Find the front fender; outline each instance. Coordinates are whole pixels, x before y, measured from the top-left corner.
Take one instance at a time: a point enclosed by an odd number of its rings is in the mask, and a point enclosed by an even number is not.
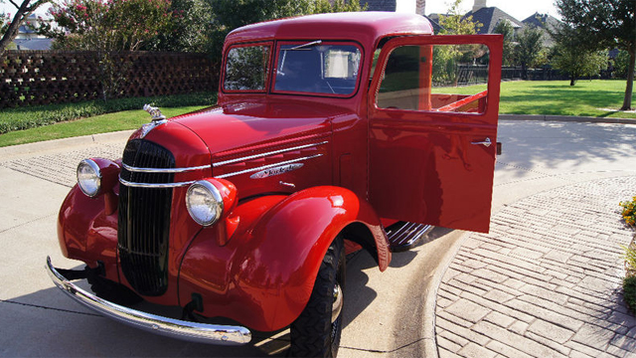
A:
[[[216,292],[208,297],[203,293],[204,315],[226,316],[256,330],[269,331],[280,329],[292,323],[300,314],[308,302],[322,260],[333,240],[351,223],[362,223],[367,227],[376,241],[380,268],[385,269],[391,259],[379,219],[367,202],[357,197],[352,191],[339,187],[324,186],[306,189],[276,202],[272,207],[250,223],[240,222],[243,228],[238,231],[225,247],[212,249],[233,262],[226,265],[225,279],[229,280],[225,290],[216,283]],[[196,258],[201,266],[204,246],[212,251],[210,240],[197,240],[186,255],[182,268],[182,280],[187,277],[194,278],[194,271],[198,271],[196,275],[201,282],[219,282],[219,265],[213,265],[215,270],[203,270],[194,266]],[[191,279],[186,279],[191,284],[179,295],[185,300],[194,293]],[[236,211],[240,213],[242,209],[239,205]]]

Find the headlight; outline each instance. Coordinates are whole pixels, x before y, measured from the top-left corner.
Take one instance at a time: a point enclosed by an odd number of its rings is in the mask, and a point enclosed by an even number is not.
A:
[[[224,207],[223,198],[219,190],[211,183],[205,180],[201,180],[196,182],[189,187],[186,197],[186,203],[189,214],[197,223],[205,227],[213,224],[219,220],[223,212]]]
[[[90,159],[83,159],[79,164],[77,168],[77,178],[78,184],[82,192],[86,195],[90,197],[95,197],[100,191],[102,178],[102,174],[100,168],[94,160]]]

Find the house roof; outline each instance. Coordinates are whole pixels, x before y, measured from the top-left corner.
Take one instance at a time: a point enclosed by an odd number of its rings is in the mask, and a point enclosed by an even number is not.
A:
[[[541,28],[553,28],[558,25],[560,21],[554,17],[548,14],[541,14],[537,12],[536,13],[523,20],[522,23],[529,26]]]
[[[360,3],[363,7],[366,2],[367,6],[367,11],[387,11],[392,12],[396,11],[396,0],[361,0]]]
[[[439,14],[432,14],[428,16],[422,15],[427,19],[428,19],[431,24],[432,27],[435,34],[438,34],[439,32],[442,28],[438,21],[439,21]]]
[[[480,34],[488,34],[493,33],[494,29],[499,22],[504,19],[508,20],[512,24],[513,28],[520,28],[524,26],[524,24],[502,10],[496,7],[483,7],[474,12],[470,11],[464,17],[473,16],[473,22],[480,22],[483,26],[476,31]]]
[[[17,39],[13,41],[17,46],[19,50],[50,50],[53,40],[46,38],[37,38],[33,39]]]

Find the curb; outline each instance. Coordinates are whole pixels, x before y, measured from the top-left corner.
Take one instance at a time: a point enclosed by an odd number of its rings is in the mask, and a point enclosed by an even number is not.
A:
[[[135,130],[125,130],[127,131],[122,131],[89,135],[83,136],[59,139],[9,146],[0,148],[0,157],[3,161],[17,156],[30,155],[36,153],[49,151],[59,149],[63,149],[71,147],[82,146],[98,143],[119,142],[125,142]]]
[[[446,252],[437,269],[430,278],[431,284],[425,296],[424,301],[422,337],[423,337],[423,356],[429,358],[438,358],[439,354],[437,342],[436,325],[436,317],[437,293],[442,281],[443,277],[452,263],[456,255],[465,241],[470,237],[471,233],[464,231],[461,235]]]
[[[608,123],[631,124],[636,124],[636,119],[620,118],[587,117],[585,116],[570,116],[548,115],[529,115],[507,114],[499,114],[499,120],[522,120],[545,121],[568,122],[591,123]]]

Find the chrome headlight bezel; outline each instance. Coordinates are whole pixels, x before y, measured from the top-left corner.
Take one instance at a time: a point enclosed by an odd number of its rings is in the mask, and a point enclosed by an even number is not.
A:
[[[76,171],[78,187],[87,197],[96,197],[100,193],[102,184],[102,173],[98,164],[93,159],[84,159],[79,163]]]
[[[206,227],[210,226],[217,222],[223,214],[224,206],[223,198],[220,191],[213,184],[206,180],[200,180],[190,185],[186,195],[186,203],[187,209],[192,219],[200,225]]]

